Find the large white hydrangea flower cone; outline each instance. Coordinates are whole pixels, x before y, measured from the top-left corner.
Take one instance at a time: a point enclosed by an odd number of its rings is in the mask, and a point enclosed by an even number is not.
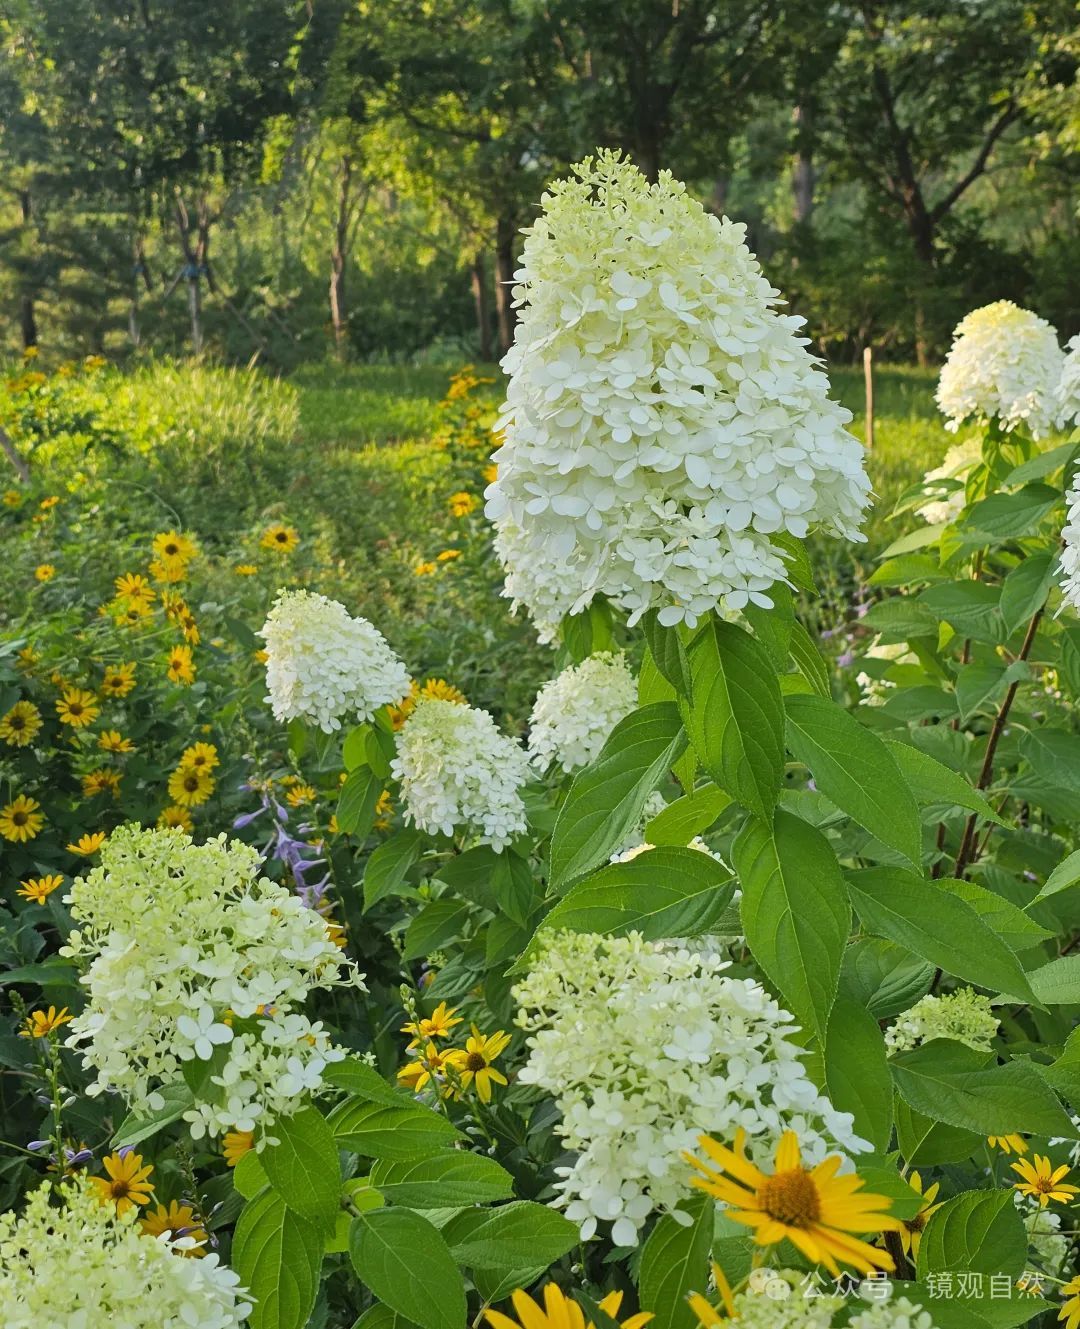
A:
[[[276,719],[284,722],[300,717],[318,725],[325,733],[337,730],[346,716],[367,720],[382,706],[400,701],[409,691],[410,679],[405,667],[376,628],[366,618],[350,616],[343,605],[319,594],[303,591],[281,591],[259,635],[266,641],[268,699]]]
[[[534,765],[543,773],[554,760],[565,773],[594,761],[614,727],[635,708],[638,686],[622,653],[600,652],[564,669],[556,678],[543,685],[536,698],[530,718],[529,753]]]
[[[522,311],[513,346],[502,364],[511,377],[502,418],[497,480],[486,490],[487,514],[496,527],[496,548],[506,570],[505,594],[527,607],[544,639],[551,639],[563,615],[580,611],[601,592],[634,620],[655,606],[665,624],[694,623],[713,608],[770,607],[769,587],[785,578],[785,554],[774,536],[804,536],[814,525],[853,541],[870,495],[862,446],[845,430],[851,414],[828,398],[829,384],[798,333],[804,320],[777,312],[778,297],[744,243],[744,227],[711,215],[665,172],[654,186],[618,154],[602,153],[544,194],[542,216],[528,231],[513,298]]]
[[[489,713],[457,702],[421,695],[397,737],[397,754],[392,763],[392,774],[401,784],[405,820],[428,834],[452,834],[456,829],[470,832],[499,851],[527,828],[525,808],[520,791],[532,774],[527,754],[516,741],[501,733]]]
[[[1006,432],[1022,426],[1035,440],[1052,431],[1058,411],[1055,398],[1064,364],[1055,329],[1047,321],[1009,301],[999,301],[970,312],[954,329],[953,343],[941,372],[936,395],[938,407],[947,418],[947,428],[956,431],[963,422],[996,420]]]

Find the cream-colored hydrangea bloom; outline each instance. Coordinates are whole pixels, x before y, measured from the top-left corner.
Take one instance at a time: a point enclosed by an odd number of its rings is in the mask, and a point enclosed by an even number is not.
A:
[[[397,737],[397,754],[392,763],[393,777],[400,782],[405,821],[430,834],[453,834],[455,830],[467,831],[500,851],[527,826],[521,790],[532,774],[527,754],[518,743],[500,731],[489,713],[461,703],[420,695]]]
[[[543,685],[537,696],[530,716],[528,750],[534,765],[543,773],[554,761],[566,773],[592,762],[599,754],[613,728],[634,709],[637,699],[636,681],[623,654],[613,652],[600,652],[564,669],[556,678]]]
[[[1064,361],[1054,328],[1047,321],[1009,301],[999,301],[969,313],[955,328],[952,345],[940,374],[936,397],[939,408],[947,418],[947,428],[955,431],[965,420],[996,421],[1004,431],[1022,427],[1036,440],[1052,430],[1058,409],[1055,399]]]
[[[695,1150],[702,1132],[730,1140],[739,1126],[748,1132],[750,1155],[760,1160],[771,1154],[785,1129],[796,1131],[805,1154],[816,1164],[837,1147],[855,1153],[871,1147],[854,1133],[852,1115],[839,1112],[809,1079],[794,1041],[795,1021],[755,981],[726,975],[727,961],[696,943],[646,942],[635,932],[624,938],[562,933],[544,937],[529,974],[512,990],[519,1007],[517,1023],[528,1032],[529,1058],[518,1079],[551,1093],[562,1118],[555,1129],[575,1160],[559,1170],[558,1202],[588,1240],[600,1223],[608,1223],[616,1245],[634,1245],[651,1212],[671,1209],[689,1193],[690,1172],[681,1155]]]
[[[322,1087],[322,1070],[345,1053],[331,1045],[328,1033],[301,1012],[310,992],[346,983],[364,987],[359,975],[332,939],[324,919],[287,889],[258,875],[259,852],[223,835],[198,847],[180,830],[148,830],[128,825],[115,830],[101,851],[101,864],[74,882],[66,899],[77,927],[60,952],[81,962],[88,1004],[71,1024],[68,1042],[96,1075],[87,1094],[119,1093],[139,1112],[163,1107],[162,1089],[180,1081],[189,1062],[213,1063],[213,1071],[184,1115],[194,1138],[235,1130],[261,1131],[265,1119],[290,1115]]]
[[[0,1323],[7,1329],[166,1329],[231,1329],[244,1323],[252,1307],[235,1273],[223,1265],[215,1252],[205,1252],[200,1259],[183,1258],[183,1249],[190,1237],[171,1244],[166,1235],[156,1238],[141,1233],[135,1208],[119,1217],[113,1205],[103,1205],[82,1181],[40,1186],[31,1194],[22,1213],[0,1213]]]
[[[1061,534],[1063,544],[1059,566],[1059,578],[1064,599],[1075,609],[1080,611],[1080,480],[1076,480],[1066,496],[1067,512],[1066,521]]]
[[[380,707],[400,701],[409,691],[410,680],[407,670],[380,633],[366,618],[350,616],[342,604],[318,594],[300,590],[280,592],[260,633],[266,643],[268,700],[279,722],[301,717],[319,726],[325,733],[339,729],[344,719],[368,720]]]
[[[924,477],[924,484],[930,488],[942,481],[957,481],[959,486],[947,492],[938,484],[942,497],[930,500],[916,509],[918,515],[928,524],[935,525],[953,522],[959,517],[965,505],[965,487],[964,482],[971,471],[980,462],[982,451],[982,440],[977,437],[971,437],[952,445],[946,453],[941,465],[928,471]]]
[[[707,212],[665,171],[654,185],[615,153],[599,153],[543,195],[541,217],[528,231],[513,297],[521,312],[514,345],[503,362],[510,379],[502,418],[497,480],[485,491],[509,598],[526,606],[546,640],[564,615],[581,611],[600,593],[635,620],[654,606],[665,624],[689,623],[717,607],[771,606],[769,588],[785,578],[785,552],[774,536],[803,537],[813,526],[854,541],[870,494],[862,446],[845,430],[851,414],[829,398],[829,383],[800,335],[803,319],[778,312],[779,298],[744,243],[745,227]]]

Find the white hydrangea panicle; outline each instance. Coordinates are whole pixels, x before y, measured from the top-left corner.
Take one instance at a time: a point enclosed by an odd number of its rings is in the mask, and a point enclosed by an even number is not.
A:
[[[1073,484],[1066,496],[1067,516],[1061,535],[1063,546],[1060,556],[1058,572],[1063,598],[1076,610],[1080,610],[1080,477]]]
[[[421,696],[397,737],[397,754],[392,763],[392,775],[400,782],[406,822],[429,834],[453,834],[455,830],[467,831],[500,851],[527,827],[524,803],[520,791],[532,775],[528,754],[516,741],[500,732],[489,713],[457,702]]]
[[[968,987],[961,987],[952,992],[941,995],[927,994],[907,1011],[898,1016],[885,1033],[886,1046],[893,1051],[905,1051],[936,1038],[952,1039],[979,1051],[990,1051],[1000,1025],[988,998]]]
[[[567,668],[540,689],[530,715],[528,749],[533,765],[542,773],[554,762],[566,773],[593,762],[617,723],[632,712],[637,702],[636,681],[622,653],[601,652]]]
[[[344,1056],[319,1023],[314,1023],[299,1009],[312,991],[347,984],[364,987],[360,975],[332,939],[324,919],[286,888],[258,875],[259,855],[253,848],[221,836],[198,847],[183,832],[123,826],[114,831],[101,852],[101,864],[74,882],[67,900],[77,927],[60,952],[81,962],[88,1004],[72,1023],[67,1045],[79,1050],[88,1068],[97,1073],[86,1093],[119,1092],[136,1111],[153,1111],[165,1103],[160,1089],[180,1079],[189,1061],[214,1062],[215,1072],[185,1115],[194,1138],[237,1130],[261,1131],[268,1120],[292,1114],[321,1088],[324,1067]]]
[[[785,552],[773,535],[804,536],[813,526],[854,541],[870,495],[862,445],[845,430],[851,414],[829,398],[829,383],[799,333],[804,320],[777,311],[779,299],[744,242],[745,227],[707,213],[666,171],[651,185],[630,162],[604,151],[544,194],[540,219],[528,230],[513,299],[521,311],[513,346],[502,363],[510,378],[502,418],[497,480],[485,491],[509,598],[527,607],[544,639],[551,639],[563,615],[580,611],[601,593],[635,619],[654,606],[665,624],[690,623],[716,607],[770,606],[769,587],[785,578]]]
[[[1080,424],[1080,333],[1069,340],[1058,384],[1055,392],[1056,422],[1057,428],[1064,430],[1071,429]]]
[[[996,421],[1005,432],[1022,427],[1036,440],[1052,430],[1058,410],[1055,397],[1061,377],[1063,358],[1055,329],[1047,321],[1005,299],[972,311],[958,324],[937,384],[936,401],[947,420],[946,428],[955,431],[965,420]]]
[[[980,437],[974,436],[956,443],[948,449],[941,465],[928,471],[924,477],[924,484],[930,488],[937,484],[941,497],[931,499],[916,509],[917,515],[930,525],[951,523],[959,517],[965,505],[965,482],[972,469],[981,461],[982,443]],[[945,492],[940,481],[955,481],[960,482],[958,487]]]
[[[380,707],[400,701],[409,692],[410,680],[407,670],[380,633],[366,618],[350,616],[342,604],[319,594],[300,590],[280,592],[260,633],[266,644],[266,672],[268,696],[275,718],[282,722],[302,717],[328,733],[340,728],[343,719],[369,720]]]
[[[528,975],[514,989],[519,1026],[528,1031],[529,1058],[518,1079],[551,1093],[562,1117],[556,1131],[576,1158],[561,1171],[559,1203],[587,1240],[601,1223],[610,1223],[615,1245],[634,1246],[647,1217],[657,1209],[670,1210],[690,1192],[690,1171],[681,1154],[696,1150],[701,1133],[731,1139],[739,1126],[747,1130],[751,1155],[770,1156],[785,1129],[796,1131],[806,1154],[815,1164],[839,1147],[853,1153],[871,1148],[854,1133],[852,1115],[838,1112],[810,1080],[801,1061],[803,1050],[792,1040],[796,1022],[756,982],[726,975],[727,962],[704,947],[674,941],[647,943],[635,932],[624,938],[558,932],[545,938]]]
[[[56,1185],[44,1184],[31,1193],[22,1214],[10,1211],[0,1215],[0,1323],[13,1329],[64,1326],[73,1329],[96,1329],[113,1323],[131,1329],[236,1329],[246,1321],[253,1306],[235,1273],[222,1264],[216,1252],[205,1252],[200,1259],[184,1258],[183,1250],[171,1244],[166,1233],[157,1238],[141,1233],[135,1208],[118,1217],[114,1206],[102,1204],[83,1180]]]

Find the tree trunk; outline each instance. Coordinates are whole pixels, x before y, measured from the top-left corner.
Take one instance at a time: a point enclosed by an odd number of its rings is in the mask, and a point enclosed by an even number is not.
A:
[[[730,178],[727,173],[721,173],[715,177],[713,187],[706,205],[709,211],[718,217],[723,217],[726,207],[726,202],[729,188]]]
[[[474,257],[471,269],[471,282],[477,321],[480,360],[486,363],[492,360],[492,348],[490,306],[485,255],[480,250]]]
[[[352,175],[353,163],[349,155],[344,153],[339,164],[337,209],[331,251],[331,268],[329,286],[329,298],[335,353],[338,361],[345,361],[348,353],[348,316],[346,298],[346,271],[349,243]]]
[[[496,300],[499,348],[501,354],[505,354],[512,346],[516,324],[516,313],[512,304],[512,291],[514,268],[514,240],[515,230],[513,217],[505,214],[498,218],[496,232]]]
[[[131,298],[129,308],[129,335],[134,347],[138,348],[141,343],[141,330],[139,316],[141,291],[152,292],[152,282],[145,256],[144,241],[142,235],[136,235],[132,240],[133,261]]]
[[[31,282],[31,275],[27,272],[24,277],[24,284],[19,296],[19,318],[21,335],[24,350],[38,346],[35,300],[36,292]],[[32,199],[29,189],[19,190],[19,200],[22,226],[30,230],[33,222],[33,210]]]
[[[794,222],[797,227],[807,227],[812,217],[815,174],[813,158],[813,113],[809,103],[803,102],[794,108],[793,117],[795,128],[795,158],[792,173],[792,188],[794,199]]]
[[[195,245],[192,244],[192,228],[189,214],[182,199],[178,199],[176,210],[177,220],[184,260],[182,275],[186,282],[189,313],[191,325],[193,353],[197,356],[201,354],[203,347],[201,277],[198,249],[202,244],[201,233]]]

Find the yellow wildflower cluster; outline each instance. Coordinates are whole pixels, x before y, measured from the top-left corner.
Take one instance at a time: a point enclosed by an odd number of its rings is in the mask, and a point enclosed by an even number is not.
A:
[[[397,1072],[398,1080],[417,1094],[430,1086],[443,1097],[463,1098],[472,1086],[482,1103],[491,1102],[494,1084],[507,1085],[506,1077],[493,1066],[511,1041],[511,1036],[503,1031],[483,1035],[474,1023],[462,1048],[439,1048],[439,1041],[451,1038],[454,1027],[464,1022],[455,1009],[441,1001],[429,1017],[418,1017],[401,1028],[412,1037],[406,1049],[414,1058]]]
[[[206,802],[214,792],[217,783],[212,773],[219,764],[218,750],[213,743],[198,742],[185,749],[168,782],[168,790],[173,806],[165,809],[158,821],[159,826],[177,826],[190,831],[191,819],[188,810]]]
[[[428,677],[422,685],[412,680],[410,693],[395,705],[391,705],[388,709],[393,728],[396,732],[402,728],[420,698],[432,698],[467,705],[467,699],[461,691],[443,679]]]

